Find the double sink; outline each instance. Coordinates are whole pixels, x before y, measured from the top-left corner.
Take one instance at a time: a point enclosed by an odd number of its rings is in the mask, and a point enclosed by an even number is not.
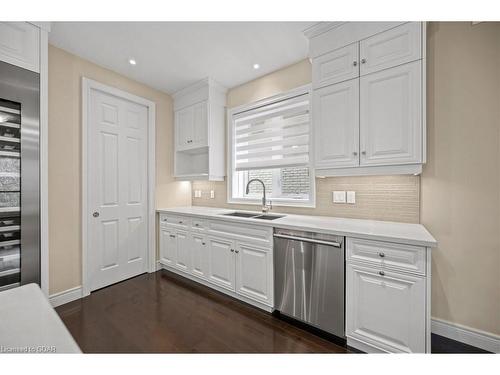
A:
[[[236,211],[234,212],[233,212],[222,214],[224,216],[229,216],[245,218],[257,219],[266,220],[273,220],[278,219],[284,217],[284,215],[264,214],[245,212],[240,212]]]

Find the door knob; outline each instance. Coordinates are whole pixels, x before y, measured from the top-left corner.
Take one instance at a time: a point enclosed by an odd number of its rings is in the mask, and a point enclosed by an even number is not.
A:
[[[99,215],[99,212],[93,212],[93,217],[95,218],[99,217],[100,213]]]

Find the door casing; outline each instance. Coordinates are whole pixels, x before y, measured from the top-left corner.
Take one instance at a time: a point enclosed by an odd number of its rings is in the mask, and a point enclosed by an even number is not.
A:
[[[82,296],[86,296],[90,294],[90,284],[89,275],[90,267],[88,257],[89,232],[88,229],[90,225],[89,221],[91,217],[88,204],[89,200],[88,175],[88,139],[90,135],[88,131],[89,121],[90,102],[90,97],[92,90],[97,90],[144,106],[148,108],[147,141],[147,215],[147,237],[148,241],[147,250],[147,268],[149,273],[156,271],[156,250],[155,225],[155,110],[156,112],[155,103],[149,100],[87,78],[82,76],[82,156],[82,273]]]

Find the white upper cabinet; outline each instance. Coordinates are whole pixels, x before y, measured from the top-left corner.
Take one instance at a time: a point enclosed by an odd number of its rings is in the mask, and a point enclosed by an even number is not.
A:
[[[354,79],[348,81],[325,87],[314,91],[313,97],[315,161],[316,168],[325,167],[353,167],[359,165],[359,152],[358,148],[359,136],[359,79]]]
[[[26,22],[0,22],[0,60],[19,67],[36,72],[40,72],[40,29],[34,25]]]
[[[313,78],[313,84],[314,88],[318,88],[339,82],[359,77],[358,44],[357,42],[350,45],[331,52],[321,56],[313,60],[312,70]]]
[[[419,163],[422,161],[422,130],[421,61],[410,63],[364,76],[360,78],[360,146],[361,152],[360,165],[387,165]]]
[[[360,43],[360,67],[361,75],[367,74],[420,59],[422,55],[421,52],[421,24],[417,22],[410,22],[363,40]]]
[[[341,24],[335,23],[328,27],[321,23],[316,30],[308,31],[313,70],[313,106],[312,125],[315,142],[315,166],[318,175],[329,176],[368,175],[373,174],[413,174],[421,172],[426,150],[425,139],[425,44],[426,30],[425,23],[415,22],[402,23],[346,22]],[[329,44],[333,50],[327,51]]]
[[[177,136],[177,151],[180,151],[204,147],[208,146],[207,105],[209,104],[205,101],[192,105],[177,111],[175,115],[175,129]]]
[[[177,179],[188,180],[202,179],[209,180],[223,180],[225,175],[224,137],[225,131],[225,94],[226,90],[210,79],[206,79],[182,90],[174,94],[175,127],[174,175]]]

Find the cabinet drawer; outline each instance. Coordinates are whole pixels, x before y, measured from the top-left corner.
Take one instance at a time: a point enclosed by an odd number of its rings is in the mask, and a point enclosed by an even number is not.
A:
[[[358,42],[331,52],[316,58],[313,61],[312,71],[313,77],[313,84],[314,88],[317,88],[355,78],[359,76],[358,47]]]
[[[163,215],[160,215],[160,225],[170,225],[179,228],[188,229],[190,225],[191,221],[190,218],[184,217],[183,216],[165,215],[161,214]]]
[[[39,72],[39,44],[40,32],[39,28],[31,24],[24,22],[0,22],[0,60],[32,71]]]
[[[410,22],[371,37],[360,42],[360,73],[363,75],[416,60],[421,58],[421,24],[418,22]]]
[[[426,274],[426,249],[422,247],[370,240],[351,238],[347,238],[347,261],[352,262],[368,264],[384,269],[409,272],[424,275]]]
[[[272,246],[272,227],[260,226],[247,224],[231,223],[224,221],[209,221],[208,228],[211,235],[218,236],[222,236],[253,243],[257,243],[263,246]]]
[[[191,223],[191,227],[192,231],[197,232],[204,231],[206,228],[206,223],[204,220],[196,219],[192,219]]]

